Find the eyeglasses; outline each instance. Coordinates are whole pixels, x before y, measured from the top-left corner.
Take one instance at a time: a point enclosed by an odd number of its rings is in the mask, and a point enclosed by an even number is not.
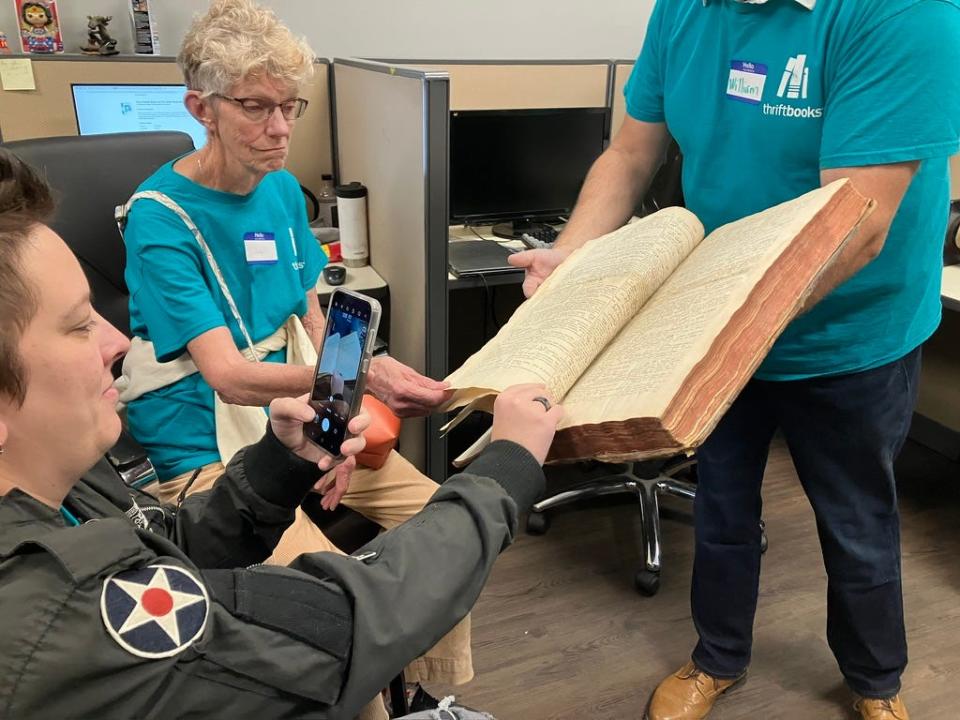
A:
[[[301,98],[294,98],[277,103],[258,98],[237,98],[215,93],[215,96],[239,105],[247,118],[253,122],[263,122],[272,116],[276,108],[280,108],[283,118],[288,121],[296,120],[303,115],[308,105],[308,100]]]

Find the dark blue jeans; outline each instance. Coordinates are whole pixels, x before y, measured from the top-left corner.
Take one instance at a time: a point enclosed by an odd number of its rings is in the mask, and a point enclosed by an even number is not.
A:
[[[786,382],[751,380],[697,454],[699,477],[695,506],[696,549],[692,587],[692,615],[700,639],[692,658],[697,666],[714,677],[729,678],[740,676],[749,665],[760,572],[761,485],[771,439],[778,427],[785,438],[805,492],[814,510],[827,576],[827,640],[851,689],[866,697],[881,698],[896,695],[907,660],[901,582],[899,518],[893,464],[905,440],[916,400],[920,361],[919,347],[899,360],[872,370],[847,375]]]

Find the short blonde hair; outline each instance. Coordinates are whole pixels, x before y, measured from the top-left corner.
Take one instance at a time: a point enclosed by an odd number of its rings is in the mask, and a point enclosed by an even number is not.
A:
[[[234,84],[246,78],[263,77],[284,82],[298,87],[311,78],[314,70],[315,55],[305,40],[294,35],[276,16],[274,12],[249,0],[214,0],[206,14],[195,16],[176,59],[189,89],[199,91],[205,96],[216,94],[227,94]]]

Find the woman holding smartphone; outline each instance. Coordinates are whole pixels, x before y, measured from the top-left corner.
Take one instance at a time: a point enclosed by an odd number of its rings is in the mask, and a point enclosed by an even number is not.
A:
[[[424,513],[398,533],[386,532],[351,557],[326,552],[301,555],[288,568],[261,566],[294,519],[294,510],[333,461],[304,437],[303,426],[315,416],[305,397],[273,400],[266,436],[240,451],[209,490],[193,494],[174,507],[125,486],[102,457],[121,431],[110,367],[126,353],[130,343],[92,309],[89,286],[75,257],[44,221],[52,206],[49,189],[38,175],[9,153],[0,149],[0,641],[6,652],[0,706],[10,717],[284,717],[353,718],[404,665],[427,650],[471,609],[498,553],[513,541],[518,517],[543,491],[542,464],[563,411],[542,402],[544,388],[527,385],[506,391],[497,402],[493,443],[469,469],[440,488]],[[339,448],[349,464],[363,446],[364,415],[349,423],[354,436]]]

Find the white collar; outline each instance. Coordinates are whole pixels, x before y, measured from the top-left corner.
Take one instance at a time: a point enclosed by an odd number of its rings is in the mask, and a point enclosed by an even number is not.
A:
[[[809,10],[813,10],[817,0],[794,0]],[[768,0],[738,0],[739,2],[743,2],[747,4],[765,4]],[[703,0],[703,5],[706,6],[710,0]]]

